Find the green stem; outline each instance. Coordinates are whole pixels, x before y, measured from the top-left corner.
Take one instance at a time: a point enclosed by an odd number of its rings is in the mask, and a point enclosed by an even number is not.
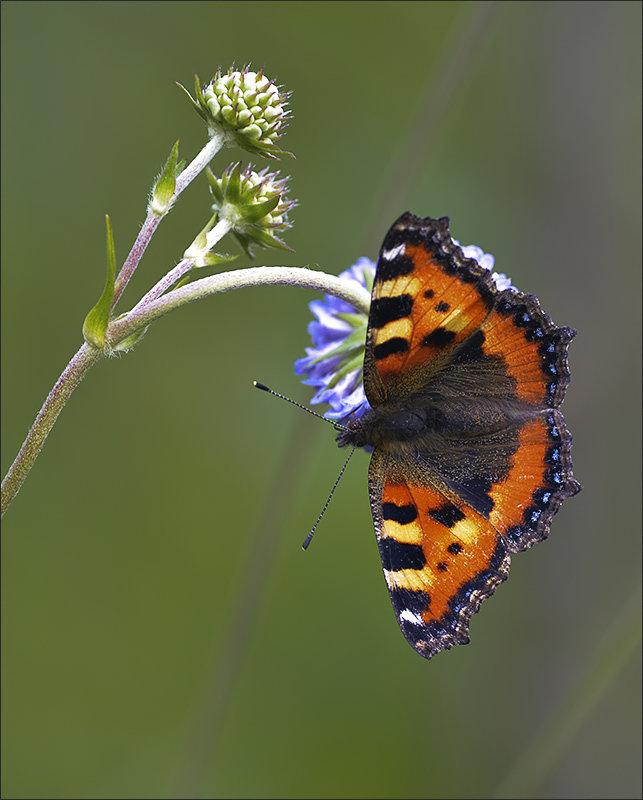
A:
[[[104,351],[92,348],[85,343],[73,357],[50,392],[32,426],[20,450],[2,483],[1,494],[1,514],[3,515],[11,502],[20,489],[42,448],[46,439],[58,416],[73,391],[92,366],[104,356]]]
[[[134,244],[123,265],[116,280],[112,304],[113,310],[134,273],[150,241],[162,219],[169,213],[169,209],[179,195],[210,162],[223,145],[224,141],[223,135],[219,134],[211,138],[188,166],[186,166],[177,178],[175,191],[166,213],[160,216],[149,207],[146,218]]]
[[[355,283],[318,271],[305,268],[287,267],[260,267],[232,271],[218,274],[192,282],[168,293],[118,319],[111,323],[107,330],[106,339],[108,346],[114,347],[121,341],[170,311],[207,296],[249,286],[266,285],[288,285],[311,289],[331,294],[349,303],[359,311],[368,314],[370,303],[370,295],[367,290]]]
[[[552,776],[594,710],[616,683],[622,670],[640,650],[641,632],[641,587],[636,586],[615,617],[613,624],[595,653],[579,676],[576,684],[540,731],[518,756],[491,797],[498,798],[525,798],[546,796],[542,785]]]
[[[182,261],[162,278],[136,305],[131,311],[135,311],[151,302],[163,294],[176,283],[179,279],[196,266],[196,262],[195,258],[185,257]],[[226,220],[221,220],[208,235],[208,241],[209,249],[213,248],[231,228],[231,224]]]
[[[70,361],[45,401],[17,456],[2,483],[1,496],[1,514],[3,515],[24,482],[60,412],[73,391],[92,366],[120,342],[172,310],[210,295],[248,286],[265,285],[292,285],[324,292],[345,300],[361,312],[368,313],[370,302],[370,294],[359,285],[325,273],[304,268],[274,267],[260,267],[222,273],[192,282],[151,301],[143,307],[137,307],[124,316],[111,322],[107,329],[105,349],[99,350],[84,344]]]

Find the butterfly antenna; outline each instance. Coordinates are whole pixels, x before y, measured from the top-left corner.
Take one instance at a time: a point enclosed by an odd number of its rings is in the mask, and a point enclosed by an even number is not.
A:
[[[346,426],[343,425],[334,420],[329,419],[313,411],[309,408],[281,394],[276,392],[258,381],[252,381],[255,387],[292,404],[314,416],[324,421],[333,425],[336,430],[346,430]]]
[[[333,486],[326,502],[319,516],[312,529],[301,546],[304,551],[308,548],[317,527],[328,507],[339,482],[342,477],[353,454],[356,448],[353,446],[335,482]]]

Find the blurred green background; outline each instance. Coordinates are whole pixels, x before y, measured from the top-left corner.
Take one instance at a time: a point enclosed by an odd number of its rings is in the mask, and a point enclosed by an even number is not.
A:
[[[292,91],[293,119],[282,145],[298,157],[281,163],[299,203],[287,240],[297,253],[259,252],[255,264],[314,265],[336,274],[362,255],[376,256],[387,227],[401,212],[450,217],[456,238],[485,248],[519,288],[536,293],[556,323],[577,327],[565,416],[574,435],[574,472],[585,488],[559,511],[549,541],[514,559],[511,576],[472,622],[472,643],[425,662],[406,644],[397,627],[381,573],[366,490],[367,457],[355,457],[306,555],[299,549],[343,461],[330,428],[250,388],[255,377],[305,403],[312,395],[293,374],[293,360],[303,354],[312,292],[282,287],[255,288],[209,299],[158,321],[130,355],[97,365],[73,396],[3,523],[3,797],[285,797],[640,797],[640,332],[640,4],[632,2],[482,3],[6,2],[2,3],[3,474],[46,395],[80,342],[80,328],[104,281],[104,213],[110,213],[122,262],[144,216],[147,190],[177,136],[184,156],[192,157],[204,143],[204,127],[176,86],[231,64],[255,64]],[[177,260],[209,215],[204,179],[189,189],[160,229],[123,300],[132,305]],[[243,153],[226,151],[212,165],[218,172]]]

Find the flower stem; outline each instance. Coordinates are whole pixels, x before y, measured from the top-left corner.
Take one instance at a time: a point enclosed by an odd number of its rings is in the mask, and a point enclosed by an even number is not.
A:
[[[249,286],[266,285],[288,285],[320,291],[333,295],[349,303],[359,311],[368,314],[370,303],[370,294],[362,287],[344,279],[318,271],[294,267],[257,267],[221,273],[201,279],[180,287],[148,303],[144,306],[136,308],[126,315],[112,322],[107,329],[106,340],[112,347],[124,339],[170,311],[207,296]]]
[[[115,282],[114,292],[112,301],[111,310],[115,307],[137,267],[146,249],[162,218],[151,210],[148,210],[147,216]]]
[[[148,292],[134,307],[130,313],[134,312],[143,307],[153,300],[162,295],[184,275],[194,267],[195,263],[194,258],[184,258],[153,287]]]
[[[130,251],[116,280],[112,304],[112,310],[117,303],[134,273],[152,237],[161,221],[165,215],[160,215],[149,209],[145,220],[135,242]],[[188,166],[187,165],[177,178],[175,191],[172,199],[172,203],[178,196],[210,162],[223,145],[224,141],[223,133],[212,137]]]
[[[59,414],[73,391],[92,366],[104,355],[104,351],[92,348],[88,344],[84,344],[73,357],[50,392],[32,426],[20,450],[2,483],[1,492],[1,514],[3,515],[25,480]]]
[[[152,300],[143,306],[137,306],[128,313],[110,323],[106,333],[106,346],[101,351],[84,344],[72,358],[48,396],[2,484],[1,495],[1,511],[3,515],[25,480],[59,414],[73,391],[92,366],[120,342],[168,312],[201,298],[247,286],[266,285],[291,285],[329,293],[349,303],[358,310],[368,313],[370,302],[370,294],[360,286],[341,278],[305,268],[285,267],[261,267],[232,271],[211,276],[189,283]]]
[[[228,218],[221,218],[213,228],[207,233],[206,238],[207,242],[206,246],[208,251],[212,249],[233,227],[232,221]]]
[[[576,737],[587,727],[587,720],[609,692],[617,685],[620,674],[627,664],[640,653],[641,629],[641,589],[637,584],[620,609],[615,611],[612,623],[592,657],[584,660],[574,685],[532,741],[528,741],[491,797],[495,798],[544,797],[543,783],[551,779],[559,765],[565,758]]]
[[[187,187],[192,180],[200,174],[211,161],[224,144],[224,134],[215,132],[206,144],[189,165],[186,166],[177,178],[174,199]]]
[[[196,262],[194,258],[185,258],[169,272],[136,304],[131,313],[145,306],[150,302],[163,294],[169,289],[182,277],[194,267]],[[214,228],[207,235],[207,248],[208,250],[215,246],[231,228],[231,223],[227,220],[220,220]]]

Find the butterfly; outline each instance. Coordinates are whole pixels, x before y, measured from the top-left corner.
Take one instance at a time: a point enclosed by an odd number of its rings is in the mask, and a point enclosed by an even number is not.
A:
[[[563,500],[582,489],[572,475],[571,438],[559,409],[570,379],[566,352],[576,330],[555,326],[542,310],[536,297],[510,288],[499,290],[490,271],[465,256],[449,232],[449,218],[419,218],[407,212],[396,221],[384,239],[377,265],[368,322],[364,363],[364,390],[371,408],[361,418],[352,417],[337,437],[338,446],[373,447],[369,471],[369,497],[384,573],[399,626],[411,646],[428,660],[443,649],[468,642],[470,618],[508,575],[512,554],[527,549],[548,535],[551,520]]]

